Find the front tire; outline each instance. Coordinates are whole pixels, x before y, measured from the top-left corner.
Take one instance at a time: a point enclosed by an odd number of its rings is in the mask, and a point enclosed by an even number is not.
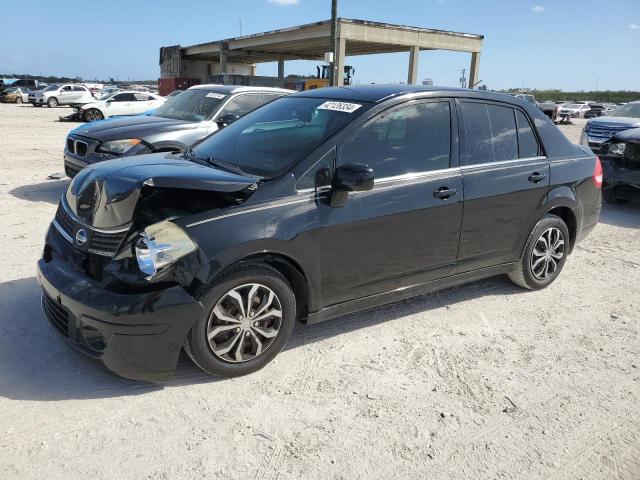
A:
[[[15,101],[16,104],[21,104],[23,103],[23,99],[21,97],[17,97]]]
[[[97,109],[93,108],[84,112],[84,120],[87,122],[91,122],[95,121],[102,120],[104,117],[101,111]]]
[[[59,103],[56,97],[52,97],[47,100],[47,105],[49,108],[53,108],[57,107]]]
[[[507,275],[517,285],[530,290],[538,290],[546,287],[556,279],[564,266],[570,248],[570,237],[567,225],[561,218],[555,215],[549,214],[538,221],[530,233],[521,256],[514,270]]]
[[[209,314],[195,323],[185,339],[184,350],[197,366],[211,374],[224,377],[233,377],[245,375],[259,370],[272,360],[283,348],[291,333],[295,322],[297,308],[295,296],[289,283],[276,269],[264,264],[239,265],[229,270],[204,295],[202,301]]]

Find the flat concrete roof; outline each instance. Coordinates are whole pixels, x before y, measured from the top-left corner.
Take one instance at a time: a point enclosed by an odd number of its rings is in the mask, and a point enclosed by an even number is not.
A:
[[[219,61],[221,52],[227,52],[227,61],[231,63],[246,63],[250,64],[270,61],[303,59],[316,61],[324,59],[324,53],[331,50],[331,20],[326,20],[287,28],[182,47],[181,54],[183,59]],[[338,18],[338,38],[345,40],[346,56],[409,51],[413,46],[423,50],[449,50],[476,53],[481,51],[483,35],[377,22],[355,19]]]

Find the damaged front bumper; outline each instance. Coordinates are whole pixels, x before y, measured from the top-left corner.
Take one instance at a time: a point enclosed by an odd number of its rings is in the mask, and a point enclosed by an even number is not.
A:
[[[46,317],[56,330],[71,345],[80,351],[99,360],[110,370],[118,375],[129,379],[153,382],[162,382],[172,378],[185,337],[194,322],[204,314],[203,306],[181,287],[173,286],[165,289],[141,293],[115,293],[96,285],[61,259],[46,261],[42,258],[38,263],[37,279],[42,288],[42,307]]]
[[[603,190],[608,190],[618,198],[625,199],[629,199],[640,198],[640,169],[633,169],[620,167],[613,158],[606,156],[600,156],[602,162],[603,172]]]

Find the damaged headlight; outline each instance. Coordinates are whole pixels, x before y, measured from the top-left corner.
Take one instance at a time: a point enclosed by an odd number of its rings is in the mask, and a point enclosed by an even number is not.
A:
[[[135,146],[142,142],[140,139],[121,139],[123,140],[118,140],[106,142],[102,144],[98,147],[98,151],[105,153],[109,153],[116,154],[120,155],[125,153]]]
[[[624,143],[613,143],[609,145],[608,153],[612,155],[624,155],[624,153],[626,149],[626,144]]]
[[[154,276],[162,269],[196,250],[196,245],[186,233],[181,228],[169,221],[166,220],[159,223],[154,224],[146,228],[135,245],[135,249],[138,266],[142,272],[150,277]]]

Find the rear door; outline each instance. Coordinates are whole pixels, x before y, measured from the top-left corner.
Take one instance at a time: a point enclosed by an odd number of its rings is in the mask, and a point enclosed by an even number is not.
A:
[[[515,261],[519,256],[521,244],[531,221],[544,201],[549,188],[550,168],[531,122],[525,112],[511,105],[468,100],[457,101],[460,124],[461,144],[461,167],[464,185],[464,211],[458,258],[458,273]]]
[[[368,164],[374,171],[375,185],[372,191],[350,193],[346,205],[341,208],[332,208],[323,202],[319,206],[324,225],[320,249],[322,272],[322,293],[325,306],[380,293],[454,274],[462,214],[462,177],[457,164],[457,127],[452,102],[446,99],[407,102],[380,113],[349,136],[338,149],[337,166],[352,163]]]

